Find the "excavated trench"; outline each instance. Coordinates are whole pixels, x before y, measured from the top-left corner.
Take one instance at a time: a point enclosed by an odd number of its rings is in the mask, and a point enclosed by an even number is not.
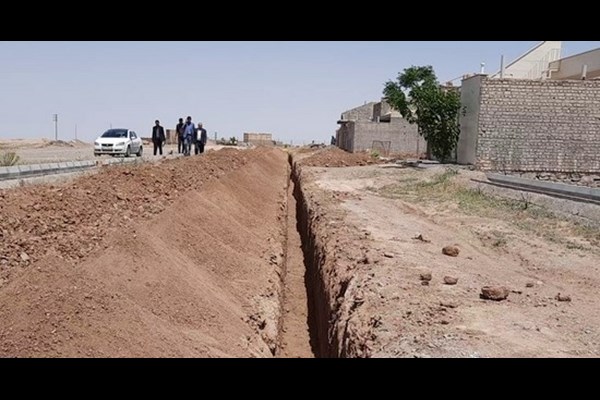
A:
[[[311,202],[311,190],[303,190],[301,172],[292,156],[273,149],[258,149],[245,152],[216,152],[196,160],[176,160],[152,166],[116,167],[101,171],[92,179],[83,177],[59,187],[22,188],[5,193],[0,215],[12,224],[0,230],[19,243],[1,248],[0,302],[8,306],[0,309],[0,356],[15,357],[303,357],[343,357],[354,354],[342,350],[348,345],[338,320],[339,300],[347,290],[328,277],[337,270],[316,230],[321,229],[318,206]],[[29,234],[23,230],[21,238],[17,224],[27,222],[29,226],[50,226],[56,214],[67,215],[73,209],[80,210],[80,223],[72,226],[64,222],[41,235],[52,237],[56,247],[45,253],[38,247],[28,246]],[[204,171],[203,179],[191,182],[187,179],[174,181],[173,177],[196,170]],[[111,182],[116,194],[100,191],[98,181]],[[150,200],[165,195],[165,207],[155,208]],[[119,220],[123,213],[132,216],[149,209],[143,218]],[[11,275],[6,264],[18,262],[24,267]],[[13,258],[12,248],[26,246],[20,258]],[[98,245],[82,250],[85,237]]]
[[[316,237],[313,227],[314,215],[302,189],[299,169],[290,153],[288,158],[290,169],[290,183],[288,189],[288,210],[286,246],[287,250],[285,273],[283,280],[284,289],[280,347],[275,355],[286,357],[338,357],[339,351],[337,341],[331,339],[333,330],[331,324],[332,307],[327,299],[329,291],[321,273],[321,265],[325,257]],[[299,306],[299,300],[304,302],[304,307]]]

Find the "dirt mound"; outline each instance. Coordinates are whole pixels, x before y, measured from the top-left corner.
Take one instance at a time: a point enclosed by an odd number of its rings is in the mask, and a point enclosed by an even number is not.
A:
[[[205,182],[219,177],[232,170],[239,168],[247,163],[249,154],[230,150],[207,153],[207,156],[164,161],[154,165],[138,165],[108,166],[93,177],[83,177],[59,186],[41,185],[0,191],[0,279],[6,280],[21,267],[25,267],[46,255],[57,254],[70,262],[80,260],[95,249],[110,227],[126,228],[135,220],[145,219],[170,207],[181,194],[192,189],[199,189]],[[30,259],[24,260],[21,253],[26,254]]]
[[[70,144],[74,147],[87,147],[91,144],[86,142],[76,139],[74,140],[69,141],[69,145]]]
[[[157,165],[110,167],[96,175],[82,178],[62,187],[24,188],[3,192],[0,212],[3,235],[0,250],[6,262],[2,267],[3,276],[11,278],[0,290],[0,356],[87,356],[164,357],[271,356],[277,331],[280,266],[270,260],[281,252],[281,244],[274,239],[281,234],[287,177],[285,153],[275,149],[258,149],[250,151],[223,150],[198,157],[166,161]],[[19,255],[25,251],[31,259],[25,262]]]
[[[318,150],[312,155],[305,158],[300,161],[301,164],[306,166],[329,167],[339,167],[363,165],[368,165],[378,163],[378,159],[365,152],[349,153],[337,147],[331,147],[319,150]]]
[[[47,143],[47,146],[56,147],[74,147],[74,145],[72,142],[68,142],[61,140],[52,140]]]

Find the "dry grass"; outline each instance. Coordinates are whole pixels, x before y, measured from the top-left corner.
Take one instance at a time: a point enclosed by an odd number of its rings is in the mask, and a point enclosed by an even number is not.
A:
[[[377,192],[384,197],[397,198],[407,201],[433,207],[439,210],[454,210],[465,214],[506,221],[519,228],[571,249],[582,249],[591,250],[600,246],[600,229],[578,223],[557,215],[542,207],[531,203],[525,194],[521,200],[504,199],[487,194],[480,190],[467,188],[456,179],[458,171],[453,169],[449,169],[444,172],[436,175],[426,181],[420,180],[416,182],[405,177],[397,183],[380,188]],[[499,237],[493,247],[504,247],[506,243],[506,238]]]
[[[0,154],[0,166],[12,166],[18,163],[18,162],[20,158],[15,152],[4,152]]]

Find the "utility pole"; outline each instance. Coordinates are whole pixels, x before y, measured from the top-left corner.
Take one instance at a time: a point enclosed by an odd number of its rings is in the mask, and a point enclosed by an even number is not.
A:
[[[53,114],[53,120],[55,124],[55,141],[59,140],[58,139],[58,114]]]
[[[77,140],[77,124],[75,124],[75,140]]]
[[[217,132],[216,131],[214,132],[215,144],[217,141]]]

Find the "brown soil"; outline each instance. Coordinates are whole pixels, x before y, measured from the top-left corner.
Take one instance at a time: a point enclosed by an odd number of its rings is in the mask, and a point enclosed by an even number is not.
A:
[[[311,346],[311,339],[309,327],[309,321],[307,291],[305,280],[306,269],[305,269],[301,238],[297,226],[297,205],[294,196],[294,183],[290,181],[290,186],[288,190],[287,213],[286,263],[284,281],[283,317],[280,348],[277,354],[279,357],[290,358],[294,357],[309,358],[315,357]]]
[[[323,149],[317,150],[311,155],[301,160],[300,163],[305,166],[332,167],[342,167],[346,166],[367,165],[379,162],[377,158],[371,156],[369,153],[365,152],[349,153],[337,147],[329,147]]]
[[[230,150],[212,153],[207,157],[168,161],[155,165],[114,166],[106,169],[90,178],[86,176],[62,185],[42,185],[0,191],[0,263],[1,269],[0,278],[6,280],[17,271],[16,267],[25,267],[46,256],[55,254],[72,263],[81,259],[100,246],[99,242],[109,230],[127,228],[135,221],[146,219],[172,206],[180,195],[192,189],[199,189],[204,184],[248,163],[249,159],[245,153]],[[30,258],[27,262],[21,258],[23,252]]]
[[[287,179],[285,153],[275,149],[258,149],[250,151],[225,150],[198,157],[168,161],[153,165],[110,167],[94,176],[81,178],[65,185],[22,188],[1,192],[0,219],[2,238],[0,245],[2,281],[0,290],[0,356],[78,356],[139,357],[178,356],[182,357],[269,356],[276,350],[282,292],[280,285],[283,265],[281,236],[284,229]]]
[[[464,186],[471,172],[462,170],[458,175],[444,174],[444,168],[430,170],[403,168],[395,165],[327,169],[302,167],[301,180],[316,265],[309,266],[323,286],[315,292],[313,312],[320,314],[319,346],[332,356],[357,357],[600,357],[600,316],[597,312],[600,256],[596,243],[600,233],[565,220],[533,205],[506,204],[482,196],[478,191],[452,190],[453,185]],[[511,292],[505,300],[495,301],[479,298],[484,286],[504,286]],[[461,249],[457,257],[447,257],[440,250],[449,244]],[[447,275],[458,279],[455,285],[444,284]],[[421,276],[432,276],[427,286],[422,284]]]

